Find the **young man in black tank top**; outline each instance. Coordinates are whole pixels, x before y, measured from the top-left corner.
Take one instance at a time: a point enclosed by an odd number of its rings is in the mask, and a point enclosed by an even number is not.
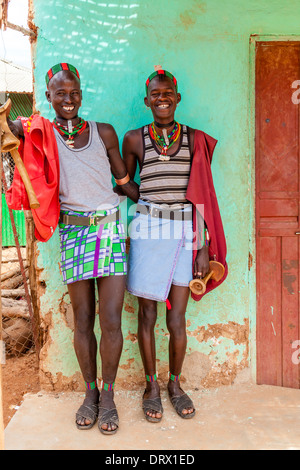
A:
[[[83,404],[79,409],[76,416],[76,424],[79,429],[89,429],[96,421],[99,413],[99,428],[102,433],[113,434],[118,430],[118,417],[114,402],[113,384],[116,377],[123,341],[121,329],[121,316],[125,286],[125,275],[109,275],[106,277],[96,278],[96,283],[101,301],[100,312],[101,339],[100,348],[102,363],[102,376],[104,384],[100,394],[97,384],[97,367],[96,363],[97,349],[96,339],[94,333],[95,309],[95,278],[80,280],[68,284],[68,290],[74,314],[74,347],[86,386],[86,396]],[[56,115],[56,123],[66,130],[69,124],[73,129],[81,122],[78,113],[81,104],[82,96],[79,75],[76,69],[69,64],[58,64],[48,72],[48,88],[46,92],[46,98],[51,103]],[[97,129],[106,149],[112,173],[118,184],[122,185],[123,192],[135,200],[138,192],[136,184],[128,177],[126,168],[120,155],[118,139],[115,130],[110,124],[102,123],[97,123]],[[79,150],[88,144],[90,130],[87,124],[83,131],[68,135],[67,130],[63,135],[64,141],[73,148]],[[17,120],[13,122],[9,121],[9,126],[14,133],[23,139],[24,133],[21,121]],[[93,190],[92,182],[82,181],[91,191]]]
[[[166,322],[170,334],[169,351],[169,373],[168,391],[171,401],[179,415],[183,418],[190,418],[194,416],[195,412],[193,403],[180,386],[179,380],[186,351],[187,340],[185,314],[190,292],[188,287],[172,284],[168,298],[172,307],[167,312]],[[139,306],[138,321],[138,340],[146,377],[146,388],[143,398],[143,407],[145,416],[148,421],[157,422],[161,421],[163,410],[160,398],[160,389],[156,379],[156,359],[154,329],[157,315],[157,301],[138,295]],[[176,79],[169,73],[162,70],[156,74],[152,74],[147,81],[147,94],[144,100],[146,106],[151,109],[154,120],[154,131],[157,135],[157,148],[167,160],[179,148],[180,142],[179,137],[170,147],[163,149],[159,144],[159,137],[163,137],[164,128],[169,136],[176,125],[174,119],[176,108],[181,99],[181,95],[177,91]],[[123,156],[129,175],[133,180],[138,164],[141,171],[143,165],[144,151],[144,144],[141,129],[130,130],[125,136],[123,143]],[[202,278],[206,275],[209,269],[208,247],[204,245],[198,252],[193,269],[196,277]],[[193,149],[194,129],[190,129],[190,148]],[[143,267],[145,271],[152,268],[148,266]],[[139,275],[143,278],[143,271]],[[154,251],[151,257],[155,257]]]

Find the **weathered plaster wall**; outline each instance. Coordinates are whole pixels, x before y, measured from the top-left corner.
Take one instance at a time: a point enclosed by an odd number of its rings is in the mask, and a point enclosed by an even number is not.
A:
[[[212,166],[213,175],[228,244],[229,276],[224,284],[204,298],[200,304],[190,300],[187,311],[188,353],[184,370],[185,379],[193,385],[216,386],[221,383],[231,383],[238,371],[249,366],[250,356],[255,373],[255,286],[254,265],[248,270],[249,252],[255,257],[253,237],[253,164],[250,103],[251,94],[249,40],[251,34],[291,35],[300,33],[298,0],[283,2],[279,0],[228,0],[190,1],[174,0],[131,1],[116,0],[112,3],[93,0],[33,0],[34,21],[38,29],[38,38],[34,50],[36,107],[46,117],[53,118],[44,96],[46,71],[57,62],[68,61],[74,64],[81,73],[84,104],[81,113],[84,118],[110,122],[116,129],[121,141],[126,131],[150,122],[151,117],[143,104],[145,80],[156,64],[161,64],[177,76],[182,99],[177,112],[177,120],[203,130],[218,139]],[[69,297],[62,285],[59,269],[59,252],[58,233],[48,243],[38,245],[39,255],[37,262],[43,287],[40,303],[46,341],[42,355],[42,378],[44,386],[76,387],[80,375],[72,343],[72,318],[70,314]],[[136,335],[137,327],[137,300],[126,293],[123,315],[124,347],[119,375],[119,381],[128,373],[136,382],[143,379]],[[160,376],[164,381],[168,369],[167,360],[168,337],[164,316],[164,305],[160,305],[157,326],[157,345],[158,369]]]

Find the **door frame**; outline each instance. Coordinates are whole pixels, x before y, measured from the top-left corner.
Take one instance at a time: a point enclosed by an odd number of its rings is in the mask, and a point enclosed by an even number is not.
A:
[[[257,359],[256,334],[257,304],[256,265],[256,234],[255,201],[256,196],[255,189],[256,180],[255,179],[255,167],[256,161],[255,146],[255,72],[256,46],[258,42],[291,42],[300,41],[300,35],[293,34],[285,35],[280,34],[276,35],[272,34],[251,34],[249,38],[249,110],[248,114],[249,124],[249,172],[250,178],[249,185],[250,201],[249,252],[249,269],[248,273],[249,291],[249,322],[250,326],[249,339],[249,352],[251,377],[257,383]],[[300,70],[299,72],[299,81],[300,79]]]

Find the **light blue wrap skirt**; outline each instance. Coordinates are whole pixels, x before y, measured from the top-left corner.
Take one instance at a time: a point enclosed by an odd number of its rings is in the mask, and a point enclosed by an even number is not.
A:
[[[193,256],[192,247],[193,233],[192,220],[171,220],[163,218],[153,217],[145,211],[145,213],[136,213],[132,221],[129,226],[130,244],[128,263],[127,288],[128,291],[138,297],[164,302],[167,298],[172,284],[180,286],[188,287],[189,283],[193,278],[192,268]],[[149,208],[158,207],[153,204],[149,204],[139,199],[139,204],[148,206]],[[185,212],[192,212],[192,204],[181,210]]]

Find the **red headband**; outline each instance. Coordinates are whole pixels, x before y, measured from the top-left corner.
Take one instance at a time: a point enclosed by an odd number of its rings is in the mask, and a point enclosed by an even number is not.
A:
[[[61,71],[70,71],[76,75],[79,80],[80,80],[80,77],[78,71],[73,65],[66,63],[60,63],[50,68],[45,77],[46,83],[48,88],[49,80],[57,73]]]
[[[176,78],[169,72],[165,70],[159,69],[151,74],[148,78],[146,82],[146,93],[147,95],[147,90],[150,82],[155,76],[160,75],[164,75],[172,80],[175,85],[176,91],[177,93],[178,91],[178,87]]]

